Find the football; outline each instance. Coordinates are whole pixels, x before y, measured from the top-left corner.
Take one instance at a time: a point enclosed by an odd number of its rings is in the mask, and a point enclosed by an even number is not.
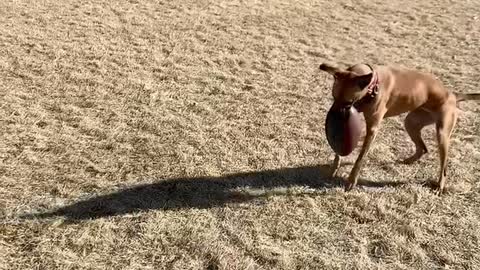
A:
[[[362,125],[359,113],[353,106],[349,108],[335,108],[332,106],[328,112],[326,118],[325,129],[328,143],[335,153],[341,156],[347,156],[355,149],[360,139]]]

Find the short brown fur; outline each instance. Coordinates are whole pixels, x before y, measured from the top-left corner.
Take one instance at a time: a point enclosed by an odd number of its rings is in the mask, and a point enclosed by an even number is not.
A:
[[[362,106],[360,110],[364,115],[366,126],[366,135],[361,150],[351,171],[345,190],[349,191],[356,186],[364,158],[367,154],[377,134],[383,119],[387,117],[397,116],[404,113],[408,113],[405,120],[405,128],[416,147],[415,154],[403,161],[408,165],[418,160],[428,151],[421,137],[421,131],[424,127],[435,123],[440,157],[440,166],[437,193],[441,194],[445,191],[446,175],[446,168],[450,137],[455,126],[457,118],[457,102],[464,100],[480,100],[480,94],[465,94],[449,92],[438,79],[429,74],[417,71],[398,67],[378,66],[371,68],[367,65],[359,64],[351,66],[345,70],[326,63],[320,65],[320,69],[334,76],[335,80],[332,90],[332,94],[334,98],[334,106],[342,106],[346,103],[351,103],[359,100],[367,94],[367,87],[376,72],[379,79],[378,93],[374,100]],[[340,166],[341,160],[340,156],[336,154],[332,170],[332,176],[336,175]]]

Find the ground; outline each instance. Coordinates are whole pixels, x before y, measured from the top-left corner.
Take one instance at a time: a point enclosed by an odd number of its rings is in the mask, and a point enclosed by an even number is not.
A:
[[[430,153],[413,166],[397,163],[415,150],[403,128],[404,115],[386,120],[361,172],[361,186],[346,194],[340,180],[326,177],[333,157],[324,133],[325,116],[331,103],[331,78],[317,69],[323,61],[344,66],[360,62],[399,65],[435,74],[450,90],[468,93],[480,90],[480,4],[476,1],[405,1],[247,0],[123,1],[75,0],[53,1],[1,0],[0,9],[0,269],[480,269],[480,107],[474,101],[461,103],[459,122],[452,139],[446,195],[436,196],[429,185],[438,175],[438,154],[432,126],[423,132]],[[347,175],[359,149],[348,157],[340,174]]]

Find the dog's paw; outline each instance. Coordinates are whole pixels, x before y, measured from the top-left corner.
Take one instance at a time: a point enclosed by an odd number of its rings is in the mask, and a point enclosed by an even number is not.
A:
[[[431,180],[433,181],[429,181],[425,184],[429,186],[434,194],[438,196],[446,195],[448,193],[445,187],[441,187],[437,181]]]
[[[355,188],[355,184],[353,182],[347,181],[346,180],[344,191],[347,192],[348,192],[354,189]]]
[[[415,155],[412,156],[401,161],[402,164],[409,165],[414,163],[419,160],[421,156]]]
[[[415,153],[411,156],[402,161],[401,163],[406,164],[412,164],[419,160],[422,156],[428,153],[429,152],[425,149],[426,150],[421,150],[417,149]]]
[[[441,196],[445,194],[444,189],[442,189],[438,187],[436,188],[435,189],[434,194],[438,196]]]
[[[334,168],[332,169],[331,170],[329,174],[330,178],[337,178],[339,175],[339,170]]]

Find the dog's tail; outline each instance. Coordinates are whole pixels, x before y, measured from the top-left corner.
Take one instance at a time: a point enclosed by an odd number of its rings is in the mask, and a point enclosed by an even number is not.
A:
[[[457,100],[457,102],[461,101],[465,101],[470,100],[480,101],[480,93],[472,93],[468,94],[455,92],[454,94]]]

